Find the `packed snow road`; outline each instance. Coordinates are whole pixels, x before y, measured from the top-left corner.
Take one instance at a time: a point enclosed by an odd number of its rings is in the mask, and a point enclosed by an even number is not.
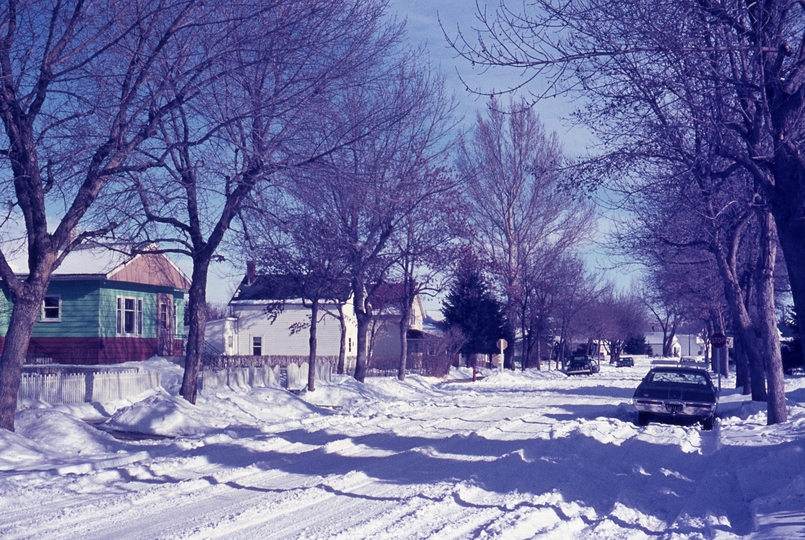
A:
[[[696,426],[652,425],[636,427],[630,398],[648,363],[629,368],[604,367],[598,375],[570,378],[559,372],[492,373],[475,383],[410,377],[404,382],[372,378],[363,385],[345,377],[298,397],[278,388],[257,388],[203,395],[195,407],[174,396],[180,372],[165,361],[158,361],[168,391],[140,396],[141,401],[50,407],[40,404],[17,413],[17,433],[0,432],[0,538],[309,538],[313,539],[402,538],[787,538],[805,535],[805,394],[801,378],[787,381],[790,422],[766,427],[764,407],[725,389],[715,430],[705,433]]]

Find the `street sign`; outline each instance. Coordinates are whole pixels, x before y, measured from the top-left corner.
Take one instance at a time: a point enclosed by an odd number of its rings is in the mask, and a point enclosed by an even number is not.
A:
[[[498,349],[502,351],[503,350],[505,350],[508,346],[508,341],[502,338],[497,340],[496,344]]]
[[[719,348],[724,347],[727,343],[727,337],[723,333],[718,332],[711,335],[710,339],[713,347]]]

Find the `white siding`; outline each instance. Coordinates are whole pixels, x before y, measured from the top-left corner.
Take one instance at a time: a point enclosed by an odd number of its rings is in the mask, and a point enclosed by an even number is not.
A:
[[[236,343],[234,354],[252,355],[252,336],[262,336],[262,355],[270,355],[307,356],[309,352],[309,326],[293,333],[291,329],[296,324],[309,322],[310,308],[296,304],[288,304],[273,322],[265,313],[265,305],[252,305],[234,304],[233,313],[237,320],[235,325]],[[317,336],[317,356],[338,356],[340,341],[340,323],[335,317],[325,315],[318,321]],[[343,309],[347,315],[347,338],[356,343],[357,327],[351,305],[349,304]],[[347,356],[351,355],[348,349]]]
[[[400,354],[400,337],[399,322],[400,316],[395,308],[392,313],[377,315],[374,320],[374,326],[372,330],[372,353],[373,357],[398,357]],[[409,329],[423,331],[424,309],[420,297],[417,295],[413,304]]]
[[[373,322],[372,335],[372,356],[376,358],[385,357],[399,357],[400,353],[400,344],[399,318],[398,314],[393,316],[377,316]]]

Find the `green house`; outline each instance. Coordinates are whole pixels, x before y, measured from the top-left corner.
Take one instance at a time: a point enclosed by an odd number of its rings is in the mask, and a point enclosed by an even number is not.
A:
[[[185,293],[189,290],[189,279],[165,254],[149,253],[130,256],[111,250],[93,248],[76,250],[68,255],[53,276],[33,331],[26,359],[30,363],[89,364],[110,364],[148,359],[153,356],[179,356],[183,354],[183,326]],[[4,343],[13,306],[6,286],[0,282],[0,351]],[[19,275],[24,275],[19,266],[12,265]]]

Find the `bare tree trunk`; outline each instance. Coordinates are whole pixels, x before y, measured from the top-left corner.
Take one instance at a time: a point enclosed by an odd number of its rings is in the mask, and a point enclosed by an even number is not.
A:
[[[368,333],[371,322],[371,316],[364,312],[356,312],[358,336],[357,337],[356,363],[354,379],[364,383],[368,367]]]
[[[515,349],[513,336],[515,336],[515,327],[512,321],[516,320],[513,316],[515,312],[514,306],[507,310],[506,324],[505,327],[507,336],[499,336],[509,341],[510,341],[509,345],[503,352],[503,362],[504,368],[512,369],[512,371],[516,370],[515,359]]]
[[[772,163],[772,169],[775,181],[770,202],[770,210],[774,217],[777,231],[784,256],[791,288],[800,336],[805,340],[805,241],[805,164],[802,157],[801,135],[802,101],[802,87],[796,92],[785,92],[777,91],[769,95],[773,101],[772,125],[781,142],[775,145],[775,158]],[[770,86],[790,84],[786,79],[781,83],[779,79],[765,81]]]
[[[805,241],[805,218],[799,216],[797,220],[787,220],[783,218],[777,219],[780,242],[784,255],[796,313],[797,327],[801,336],[805,336]]]
[[[319,305],[318,297],[311,300],[311,323],[309,333],[308,381],[308,391],[312,392],[315,391],[316,358],[317,352],[317,328]]]
[[[752,400],[757,401],[767,401],[768,420],[769,424],[786,421],[782,367],[773,298],[773,267],[775,258],[774,237],[774,224],[769,213],[761,210],[758,214],[761,230],[760,238],[761,256],[758,269],[753,278],[756,299],[755,304],[757,313],[754,322],[750,317],[739,281],[734,269],[735,253],[733,248],[729,261],[721,250],[715,250],[719,272],[725,284],[725,297],[742,344],[749,361],[752,392]],[[766,377],[770,377],[768,393],[765,387]]]
[[[751,380],[751,374],[748,357],[745,352],[744,347],[739,336],[736,336],[734,349],[736,357],[736,388],[741,389],[743,395],[749,395],[752,393]]]
[[[27,296],[14,298],[14,305],[2,355],[0,359],[0,427],[14,432],[14,418],[16,410],[18,393],[21,380],[21,372],[34,324],[42,302],[46,288],[39,290],[30,287],[26,287]]]
[[[410,316],[412,309],[413,298],[404,298],[402,302],[401,315],[399,324],[400,334],[400,354],[398,370],[398,378],[401,382],[405,379],[408,350],[407,334],[410,327]]]
[[[538,371],[541,371],[541,337],[539,333],[537,333],[536,342],[536,366]],[[549,368],[550,370],[550,366],[549,364]]]
[[[206,265],[203,261],[194,261],[191,286],[188,295],[188,304],[187,308],[189,328],[186,349],[185,366],[180,394],[190,403],[195,404],[197,398],[199,373],[205,338],[206,318],[206,292],[208,261]]]
[[[365,381],[368,364],[368,333],[370,325],[372,321],[372,316],[366,301],[366,292],[361,278],[353,278],[353,294],[355,314],[357,321],[357,345],[356,356],[355,379],[361,382]]]
[[[343,375],[345,370],[346,345],[347,337],[347,330],[343,304],[338,303],[338,317],[340,328],[340,335],[339,354],[336,373]]]
[[[759,319],[756,323],[760,330],[758,338],[760,349],[764,354],[769,396],[767,411],[767,424],[771,425],[787,421],[787,411],[785,397],[784,377],[774,301],[774,269],[776,257],[777,240],[775,226],[771,213],[764,211],[760,217],[761,225],[761,261],[760,270],[756,276],[756,284]]]
[[[533,343],[533,331],[527,330],[524,324],[521,328],[521,352],[522,360],[521,369],[524,370],[531,367],[531,351]]]
[[[623,347],[623,343],[615,340],[611,340],[610,343],[610,363],[617,365]]]
[[[766,376],[764,364],[752,358],[747,354],[750,375],[749,380],[752,401],[767,402],[768,400],[768,395],[766,385]]]

